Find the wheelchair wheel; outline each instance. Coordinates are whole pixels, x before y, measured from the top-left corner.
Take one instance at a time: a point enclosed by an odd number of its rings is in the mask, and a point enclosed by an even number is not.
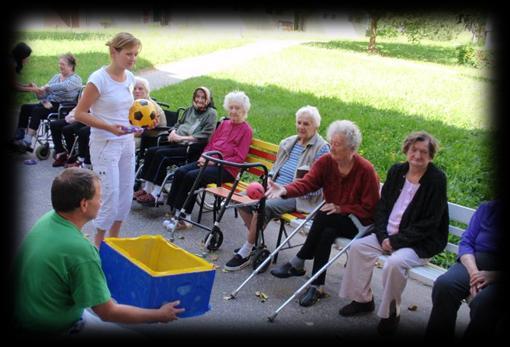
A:
[[[36,157],[40,160],[45,160],[49,158],[51,153],[50,146],[49,148],[49,143],[46,143],[36,148],[35,153]]]
[[[254,270],[256,269],[269,257],[270,253],[268,249],[264,248],[262,249],[258,249],[253,256],[253,261],[252,265]],[[270,261],[266,262],[268,263],[257,273],[263,273],[267,270],[270,265]]]
[[[205,246],[207,250],[213,251],[217,250],[221,245],[223,241],[223,233],[218,229],[213,229],[206,237],[204,241]]]

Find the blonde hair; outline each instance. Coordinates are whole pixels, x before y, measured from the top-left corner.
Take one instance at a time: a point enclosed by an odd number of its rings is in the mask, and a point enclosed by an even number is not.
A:
[[[130,48],[136,46],[138,46],[140,50],[142,46],[142,45],[140,40],[132,35],[132,34],[125,32],[121,32],[117,34],[109,41],[105,44],[110,48],[110,52],[114,49],[118,52],[125,48]]]

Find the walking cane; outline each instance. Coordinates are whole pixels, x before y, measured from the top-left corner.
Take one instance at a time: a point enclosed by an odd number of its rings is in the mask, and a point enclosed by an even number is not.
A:
[[[273,322],[280,311],[291,301],[305,288],[311,283],[319,276],[333,263],[342,255],[344,254],[355,240],[363,236],[371,229],[372,225],[367,226],[363,226],[359,221],[356,216],[350,214],[349,216],[355,225],[358,229],[358,234],[337,254],[314,275],[304,284],[288,299],[270,316],[268,316],[269,322]]]
[[[323,201],[306,217],[304,221],[300,223],[296,229],[290,234],[289,234],[285,240],[281,242],[279,246],[257,267],[243,283],[236,289],[231,293],[228,299],[234,299],[237,294],[243,286],[261,270],[278,252],[306,223],[311,220],[314,216],[320,209],[325,203],[325,201]]]

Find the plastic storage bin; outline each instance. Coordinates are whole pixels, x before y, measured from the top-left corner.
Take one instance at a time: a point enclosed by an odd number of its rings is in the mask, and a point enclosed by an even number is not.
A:
[[[209,302],[215,275],[215,269],[213,265],[198,257],[171,243],[159,235],[153,236],[144,235],[136,238],[106,238],[102,244],[99,251],[102,265],[112,297],[119,303],[132,305],[145,308],[159,308],[163,303],[180,300],[180,306],[186,309],[179,317],[188,317],[200,315],[210,310]]]

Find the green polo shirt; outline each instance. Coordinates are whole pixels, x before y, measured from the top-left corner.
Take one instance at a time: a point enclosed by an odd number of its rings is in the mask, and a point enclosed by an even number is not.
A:
[[[17,255],[14,269],[16,278],[15,287],[15,311],[16,319],[22,329],[34,331],[55,332],[61,332],[66,330],[81,317],[84,308],[90,307],[107,302],[111,297],[101,265],[99,255],[97,250],[74,224],[63,218],[54,211],[50,211],[40,218],[33,227],[23,242]]]

